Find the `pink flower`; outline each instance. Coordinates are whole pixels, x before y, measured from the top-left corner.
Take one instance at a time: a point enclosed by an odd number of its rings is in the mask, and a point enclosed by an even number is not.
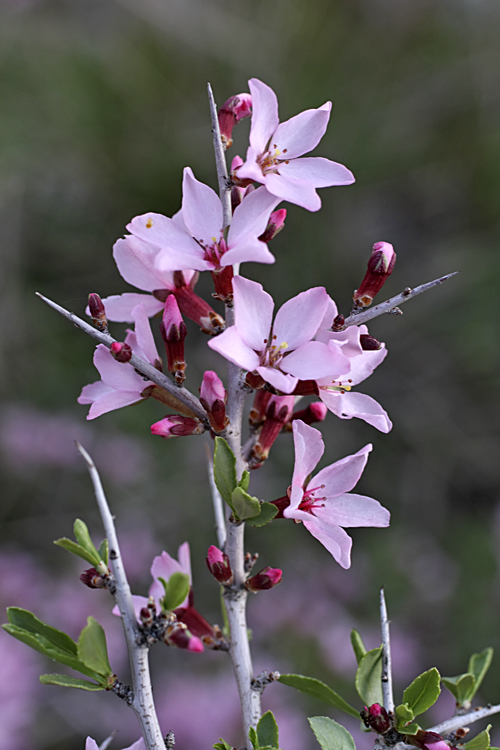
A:
[[[127,748],[124,748],[124,750],[145,750],[145,747],[143,738],[141,738]],[[85,750],[99,750],[99,746],[97,744],[95,740],[88,736],[85,745]]]
[[[361,476],[372,446],[368,445],[355,454],[338,461],[323,469],[313,478],[308,481],[308,477],[324,453],[324,443],[320,432],[297,419],[293,424],[293,431],[295,450],[295,463],[291,486],[288,491],[290,503],[283,511],[283,516],[303,522],[308,531],[321,542],[343,568],[349,568],[352,540],[344,530],[344,527],[388,527],[390,517],[389,512],[374,499],[348,492],[354,487]]]
[[[324,317],[329,298],[323,287],[314,288],[300,294],[285,303],[278,312],[272,329],[274,303],[272,297],[264,291],[260,284],[238,276],[233,279],[235,325],[227,329],[219,336],[209,341],[208,345],[227,359],[248,372],[255,371],[266,381],[283,393],[290,394],[300,380],[323,378],[328,376],[332,379],[349,370],[349,361],[342,353],[340,347],[333,343],[324,344],[313,340]]]
[[[216,271],[236,263],[251,261],[265,263],[273,263],[275,259],[268,249],[266,244],[257,238],[265,231],[271,213],[281,200],[262,188],[249,194],[236,209],[226,239],[223,238],[223,219],[220,199],[210,187],[196,180],[190,168],[184,168],[182,209],[174,220],[158,214],[150,213],[134,218],[127,228],[135,239],[161,248],[155,260],[156,273],[163,274],[177,270],[194,269],[201,271]]]
[[[101,376],[101,380],[84,387],[78,399],[79,404],[92,404],[87,419],[93,419],[107,412],[133,404],[143,399],[142,392],[153,383],[144,379],[131,365],[122,363],[116,360],[106,346],[99,344],[96,349],[93,362]],[[137,305],[132,312],[132,316],[135,322],[135,331],[128,331],[125,343],[130,346],[133,352],[144,360],[156,366],[160,359],[154,341],[146,311],[143,305]]]
[[[301,206],[311,211],[318,211],[322,205],[315,188],[354,183],[353,174],[342,165],[320,157],[299,158],[316,147],[326,131],[332,104],[328,102],[318,109],[307,110],[283,123],[279,124],[277,97],[271,88],[257,79],[250,79],[249,84],[253,107],[250,137],[250,142],[245,163],[236,170],[236,179],[245,182],[258,182],[264,184],[268,191],[279,198]]]

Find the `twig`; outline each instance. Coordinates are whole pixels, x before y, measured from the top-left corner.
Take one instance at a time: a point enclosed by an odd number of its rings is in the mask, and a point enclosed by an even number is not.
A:
[[[214,511],[217,538],[219,546],[219,548],[223,550],[226,542],[226,534],[227,536],[224,514],[224,506],[222,498],[215,483],[214,474],[213,461],[207,444],[206,446],[207,452],[207,459],[209,479]]]
[[[108,750],[113,740],[117,733],[117,730],[116,730],[110,734],[99,746],[99,750]]]
[[[217,109],[210,83],[207,86],[211,117],[213,139],[219,190],[223,214],[223,230],[230,226],[232,214],[231,203],[231,187],[227,170],[224,147],[222,143],[218,118]]]
[[[363,324],[372,319],[385,313],[390,313],[394,311],[397,315],[397,308],[402,304],[424,292],[425,292],[441,284],[459,272],[453,272],[435,280],[426,283],[416,287],[414,289],[408,288],[398,295],[383,302],[372,308],[351,313],[346,319],[342,327],[334,330],[343,330],[350,326]]]
[[[148,659],[148,649],[146,645],[139,645],[139,630],[134,610],[132,597],[121,556],[113,518],[107,502],[98,472],[92,459],[81,445],[77,443],[78,449],[86,462],[90,474],[109,547],[110,566],[116,581],[116,590],[115,597],[121,616],[128,651],[134,696],[131,705],[139,721],[147,750],[164,750],[165,746],[154,705]]]
[[[380,611],[382,642],[382,677],[381,677],[384,708],[389,712],[394,712],[394,704],[392,682],[392,674],[391,651],[390,641],[389,622],[387,612],[384,589],[383,587],[380,592]]]
[[[208,426],[207,414],[196,397],[189,391],[182,387],[180,388],[174,385],[171,380],[149,363],[143,360],[133,353],[129,364],[157,385],[167,391],[184,404],[198,417]],[[40,299],[94,339],[110,348],[115,341],[110,335],[102,332],[59,305],[37,292],[36,294]]]
[[[454,732],[458,729],[469,725],[474,722],[500,712],[500,704],[495,705],[489,705],[485,707],[477,707],[463,714],[455,716],[437,725],[430,727],[428,731],[432,731],[442,735],[448,734]]]

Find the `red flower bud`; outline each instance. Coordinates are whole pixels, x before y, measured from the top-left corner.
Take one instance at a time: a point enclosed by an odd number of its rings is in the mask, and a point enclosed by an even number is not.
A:
[[[165,305],[162,322],[160,324],[160,331],[165,344],[168,362],[168,369],[174,376],[176,385],[181,386],[185,379],[185,373],[186,365],[184,357],[184,340],[187,334],[187,329],[179,309],[178,303],[174,294],[167,298]]]
[[[221,583],[227,585],[232,583],[234,577],[230,565],[228,556],[212,544],[208,551],[208,555],[206,559],[207,566],[214,577]]]
[[[225,149],[229,148],[232,144],[232,131],[234,126],[242,119],[251,115],[252,100],[250,94],[242,93],[244,94],[235,95],[229,98],[222,106],[218,113],[219,125],[221,133],[221,138],[224,145]]]
[[[282,579],[282,570],[269,567],[266,567],[246,581],[245,586],[248,590],[256,594],[258,591],[270,589],[279,584]]]
[[[170,415],[151,426],[151,430],[152,434],[157,435],[165,439],[173,437],[195,435],[201,434],[206,430],[200,419],[187,417],[179,415]]]
[[[203,652],[204,648],[203,644],[198,636],[193,636],[185,624],[181,622],[176,622],[167,628],[163,637],[164,642],[168,645],[172,645],[182,649],[194,652]]]
[[[98,572],[93,566],[83,572],[80,576],[80,581],[90,588],[97,589],[102,589],[107,587],[106,581]]]
[[[394,251],[393,246],[386,242],[378,242],[373,245],[372,249],[372,253],[369,260],[366,274],[359,288],[354,292],[353,299],[355,308],[363,308],[369,306],[372,302],[375,296],[380,290],[391,273],[394,267],[396,260],[396,254]]]
[[[268,243],[283,229],[286,216],[286,209],[279,209],[271,214],[266,229],[258,238],[262,242]]]
[[[360,334],[360,344],[363,351],[370,351],[377,350],[381,349],[382,345],[376,338],[370,335],[366,334]]]
[[[392,725],[388,714],[385,708],[376,703],[369,707],[369,708],[365,706],[361,712],[361,716],[365,725],[377,733],[382,734],[388,731]]]
[[[129,362],[132,356],[132,349],[128,344],[120,342],[115,342],[111,345],[110,350],[112,355],[118,362],[125,363]]]
[[[90,293],[88,299],[89,311],[95,327],[99,330],[106,333],[108,332],[108,323],[104,305],[99,295],[95,293]]]
[[[314,423],[324,421],[328,412],[326,405],[322,401],[310,403],[306,408],[293,413],[289,421],[283,428],[286,431],[292,431],[292,422],[297,419],[300,419],[307,424],[310,425]]]
[[[294,396],[273,396],[269,399],[265,415],[265,419],[259,437],[252,450],[249,461],[250,468],[258,468],[267,458],[272,445],[286,422],[289,420],[293,407],[295,401]]]
[[[225,428],[229,421],[226,416],[225,407],[227,399],[227,394],[221,381],[217,374],[213,371],[206,371],[204,374],[202,384],[200,388],[200,402],[207,412],[211,427],[216,432],[220,432]]]

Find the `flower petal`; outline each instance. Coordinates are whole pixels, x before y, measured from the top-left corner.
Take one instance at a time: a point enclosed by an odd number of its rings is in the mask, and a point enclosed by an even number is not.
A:
[[[298,485],[303,488],[306,479],[312,472],[323,455],[325,448],[323,439],[320,431],[306,424],[301,419],[295,419],[292,424],[295,453],[295,462],[292,480],[292,485]]]
[[[265,187],[261,187],[247,195],[242,202],[235,210],[229,230],[227,243],[229,248],[233,247],[241,237],[246,237],[249,233],[254,235],[256,239],[263,233],[267,226],[270,215],[279,203],[280,199],[267,191]]]
[[[104,395],[92,404],[87,416],[87,420],[95,419],[105,413],[137,403],[142,400],[138,392],[114,391],[114,390]]]
[[[228,266],[236,263],[249,262],[257,262],[270,264],[275,262],[275,258],[268,248],[266,243],[258,240],[254,234],[248,234],[245,236],[240,236],[237,243],[222,255],[221,266]]]
[[[182,217],[187,228],[192,237],[206,245],[210,245],[215,242],[219,242],[222,230],[222,208],[220,200],[216,193],[209,187],[195,178],[191,168],[184,168],[183,184]]]
[[[284,176],[310,182],[316,188],[320,188],[341,185],[348,185],[355,182],[355,178],[351,171],[341,164],[321,157],[305,157],[307,158],[294,159],[285,164],[280,164],[279,169],[279,173]]]
[[[172,219],[159,214],[150,212],[146,214],[135,217],[126,227],[129,232],[136,237],[151,245],[154,249],[158,250],[166,244],[168,244],[168,239],[171,233]]]
[[[383,344],[381,349],[373,351],[363,351],[362,354],[351,359],[351,369],[349,373],[349,377],[352,381],[352,385],[357,385],[371,375],[376,368],[380,365],[387,355],[387,350]]]
[[[159,276],[176,271],[185,271],[189,269],[193,269],[197,271],[213,270],[214,266],[213,262],[205,260],[205,251],[190,237],[190,244],[183,249],[174,249],[170,247],[164,247],[158,254],[155,261],[155,270]]]
[[[264,291],[262,285],[237,275],[233,280],[235,323],[237,329],[242,339],[249,348],[258,352],[263,351],[270,334],[274,304],[272,297]],[[253,369],[258,365],[254,365]]]
[[[277,148],[284,159],[295,159],[310,151],[316,147],[326,131],[332,106],[331,102],[327,102],[321,108],[306,110],[284,122],[279,124],[272,138],[271,149]]]
[[[154,365],[156,361],[160,360],[152,332],[148,316],[145,308],[141,303],[132,310],[132,315],[135,325],[135,332],[138,346],[142,354],[138,354],[145,357],[146,361]]]
[[[270,383],[275,388],[285,394],[291,394],[295,388],[298,382],[298,378],[292,377],[291,375],[283,373],[279,370],[275,368],[267,367],[261,366],[263,367],[257,367],[256,370],[266,382]]]
[[[314,486],[325,485],[320,494],[325,496],[329,506],[331,499],[348,492],[356,485],[362,474],[367,461],[369,452],[372,450],[372,445],[368,444],[355,454],[346,457],[322,469],[313,479]],[[341,525],[339,520],[335,520],[331,522]]]
[[[96,348],[93,359],[94,365],[99,372],[104,383],[116,390],[136,393],[139,400],[140,394],[146,386],[146,384],[142,377],[136,373],[134,369],[128,364],[121,363],[115,360],[106,346],[99,344]]]
[[[314,337],[323,318],[325,310],[328,304],[328,296],[324,287],[316,287],[301,293],[286,302],[278,311],[273,328],[273,333],[277,347],[286,342],[290,351],[309,341]]]
[[[83,387],[80,395],[76,401],[80,404],[91,404],[106,395],[115,391],[111,386],[107,385],[100,380]]]
[[[348,493],[337,497],[322,508],[315,508],[314,515],[319,519],[331,524],[336,524],[343,527],[387,527],[390,522],[390,512],[375,499],[361,495]]]
[[[258,182],[263,184],[265,181],[261,166],[256,162],[260,154],[258,151],[250,146],[247,150],[246,159],[245,163],[238,167],[236,171],[237,178]]]
[[[164,304],[152,296],[135,293],[125,293],[121,295],[113,295],[102,300],[105,307],[106,315],[109,321],[120,322],[133,323],[132,311],[139,303],[143,306],[148,317],[152,317],[164,309]]]
[[[304,525],[311,534],[322,543],[335,559],[343,568],[348,569],[351,563],[350,555],[351,557],[352,540],[346,532],[339,526],[333,526],[320,520],[314,516],[310,516],[308,520],[304,521]]]
[[[309,341],[299,347],[284,358],[281,364],[281,369],[285,372],[289,373],[302,380],[313,380],[328,376],[336,378],[350,370],[350,360],[344,356],[339,347],[328,346],[318,341]]]
[[[248,80],[250,92],[252,99],[252,110],[250,140],[250,145],[260,154],[264,152],[268,142],[275,131],[279,124],[278,109],[278,101],[275,93],[271,88],[256,78]]]
[[[260,359],[256,353],[245,343],[235,326],[231,326],[218,336],[211,338],[208,342],[208,346],[219,354],[243,369],[249,371],[253,371],[260,364]]]
[[[113,251],[113,255],[119,271],[123,279],[132,285],[140,289],[147,291],[151,291],[163,287],[154,266],[154,263],[158,250],[152,246],[131,235],[127,235],[124,239],[120,239],[114,244]]]
[[[365,394],[354,392],[355,393],[329,391],[320,386],[319,389],[319,396],[329,410],[342,419],[350,419],[354,417],[360,418],[384,433],[388,433],[392,428],[392,423],[384,409],[372,398]]]
[[[321,207],[321,201],[312,183],[306,180],[298,179],[282,174],[269,173],[265,176],[264,183],[268,191],[282,199],[303,207],[310,211],[318,211]]]

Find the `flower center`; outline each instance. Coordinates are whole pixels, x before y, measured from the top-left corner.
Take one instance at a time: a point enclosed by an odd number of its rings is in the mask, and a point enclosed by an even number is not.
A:
[[[261,365],[275,368],[279,368],[279,366],[286,353],[289,346],[287,342],[282,342],[278,345],[276,342],[277,336],[272,334],[271,343],[269,343],[268,339],[264,339],[265,348],[261,354]]]
[[[324,489],[325,485],[321,485],[315,488],[304,490],[304,495],[300,504],[299,505],[299,509],[310,513],[316,508],[320,508],[324,507],[326,498],[324,496],[318,497],[315,496],[315,493],[317,493]]]
[[[353,380],[348,380],[347,383],[340,381],[333,381],[328,385],[319,385],[319,389],[334,392],[338,392],[343,395],[346,391],[350,391],[352,387],[350,384]]]
[[[261,168],[264,175],[268,173],[278,173],[278,168],[281,162],[288,163],[288,160],[278,158],[283,155],[288,151],[285,148],[282,153],[278,148],[276,144],[273,144],[272,149],[269,149],[264,152],[258,157],[257,162]]]
[[[222,236],[218,242],[216,237],[211,238],[213,244],[205,244],[203,240],[200,239],[196,240],[205,253],[205,260],[214,264],[214,270],[217,270],[221,268],[220,263],[222,257],[227,250],[227,245],[225,240]]]

